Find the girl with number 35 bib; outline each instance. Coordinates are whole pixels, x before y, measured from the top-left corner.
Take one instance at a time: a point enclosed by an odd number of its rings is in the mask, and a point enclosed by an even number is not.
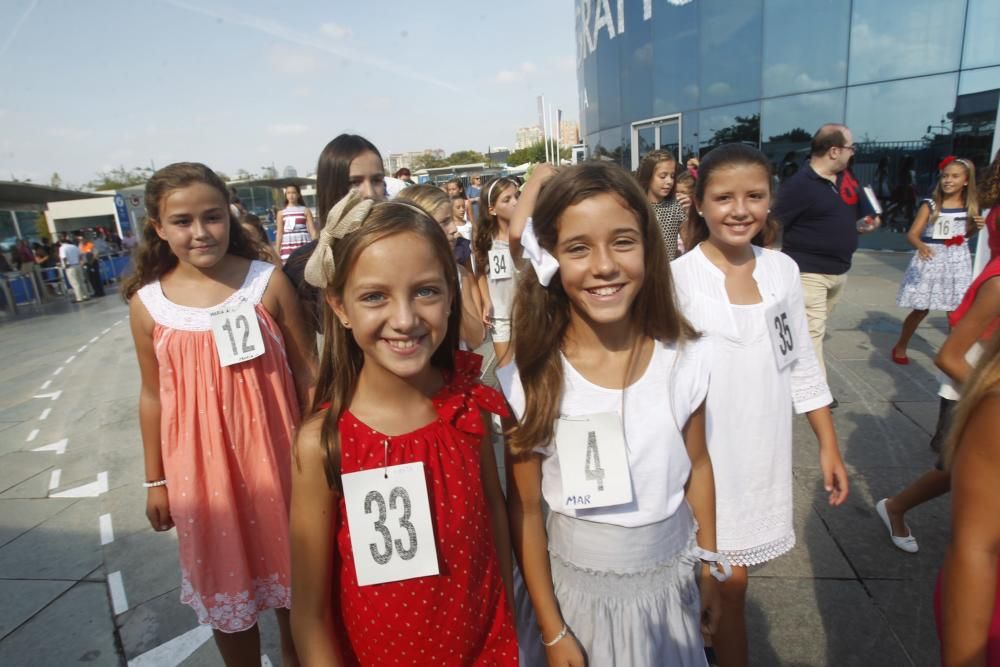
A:
[[[372,202],[350,194],[330,211],[317,248],[306,267],[306,280],[324,291],[326,336],[313,415],[305,422],[296,443],[291,524],[293,599],[292,624],[297,648],[306,665],[517,665],[518,652],[511,608],[511,557],[505,507],[488,428],[488,413],[506,413],[501,394],[478,384],[479,356],[457,350],[462,313],[456,266],[450,244],[437,222],[422,209],[408,202]]]
[[[847,497],[847,480],[828,403],[832,400],[809,337],[797,264],[782,253],[763,248],[772,240],[778,224],[769,217],[771,170],[765,155],[740,143],[715,148],[702,159],[684,242],[690,250],[671,264],[682,309],[696,327],[715,341],[707,410],[708,448],[714,467],[718,549],[734,565],[732,578],[721,585],[722,615],[713,643],[720,667],[741,667],[748,664],[744,611],[748,567],[776,558],[794,547],[792,487],[792,410],[806,414],[819,443],[823,480],[831,505],[841,505]]]
[[[289,628],[290,568],[288,533],[291,446],[301,407],[311,396],[314,357],[292,285],[268,260],[267,249],[251,239],[231,213],[227,187],[215,173],[200,163],[175,163],[156,172],[146,185],[146,205],[149,216],[135,260],[135,272],[122,284],[141,372],[140,423],[145,455],[148,518],[157,532],[176,526],[182,575],[181,601],[195,609],[199,623],[211,625],[225,664],[239,666],[261,662],[257,616],[266,609],[275,608],[281,632],[283,664],[296,664]]]

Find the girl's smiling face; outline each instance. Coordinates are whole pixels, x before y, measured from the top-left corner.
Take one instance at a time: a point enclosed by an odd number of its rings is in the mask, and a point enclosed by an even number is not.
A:
[[[202,270],[211,268],[225,257],[228,250],[231,219],[228,205],[225,196],[215,188],[205,183],[196,182],[170,191],[162,198],[159,208],[159,220],[154,223],[157,235],[166,242],[178,260]]]
[[[759,164],[734,164],[730,166],[720,166],[712,171],[705,185],[703,199],[694,203],[705,220],[709,231],[709,242],[719,246],[737,247],[750,244],[752,240],[761,230],[766,222],[770,204],[770,178],[766,170]]]

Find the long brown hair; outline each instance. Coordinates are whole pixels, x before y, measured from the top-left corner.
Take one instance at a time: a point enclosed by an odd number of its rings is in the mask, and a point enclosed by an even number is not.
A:
[[[990,165],[983,171],[978,189],[979,201],[979,205],[983,208],[993,208],[1000,205],[1000,151],[998,151]]]
[[[636,172],[636,178],[644,194],[648,192],[657,166],[661,163],[666,162],[673,162],[677,164],[676,158],[670,150],[666,149],[658,149],[649,152],[643,156]],[[676,178],[674,184],[668,197],[673,196],[676,185]]]
[[[689,250],[709,238],[710,234],[706,221],[698,212],[698,202],[704,201],[706,188],[715,170],[737,166],[755,165],[761,167],[767,175],[768,189],[772,197],[774,193],[771,189],[771,166],[766,156],[755,148],[739,143],[723,144],[713,149],[702,158],[698,173],[698,177],[695,181],[694,200],[689,208],[687,220],[682,226],[682,237],[685,247]],[[772,245],[777,239],[780,228],[779,222],[770,214],[760,232],[751,240],[752,244],[764,247]]]
[[[476,272],[479,276],[485,274],[488,266],[488,253],[492,249],[494,237],[499,233],[499,223],[496,216],[489,213],[489,209],[494,207],[498,199],[507,188],[511,186],[518,189],[519,185],[515,179],[508,177],[500,177],[493,180],[481,189],[478,218],[474,233],[473,246]]]
[[[450,244],[438,223],[422,209],[411,203],[389,201],[374,205],[362,226],[333,245],[335,271],[325,294],[342,299],[345,286],[355,263],[363,251],[381,240],[401,233],[411,233],[427,240],[439,261],[449,289],[451,302],[445,338],[432,356],[431,365],[449,374],[455,369],[454,354],[458,347],[461,312],[457,272]],[[353,397],[364,361],[364,355],[349,329],[345,327],[329,306],[324,311],[324,329],[326,333],[318,380],[311,412],[316,413],[329,405],[321,426],[321,445],[325,453],[325,472],[330,488],[340,489],[341,449],[338,437],[340,419]]]
[[[168,165],[154,173],[146,184],[145,193],[145,203],[147,214],[140,242],[135,253],[132,272],[122,281],[121,292],[126,302],[143,286],[160,279],[177,266],[178,260],[167,243],[157,235],[157,228],[161,223],[160,217],[163,200],[173,191],[198,183],[207,185],[218,191],[225,202],[230,221],[227,253],[253,260],[269,261],[266,250],[261,243],[251,238],[231,211],[229,191],[220,177],[203,163],[180,162]]]
[[[963,386],[961,399],[955,410],[951,426],[948,433],[944,451],[944,460],[946,469],[950,469],[956,452],[968,423],[982,401],[990,395],[1000,394],[1000,330],[992,338],[968,381]]]
[[[329,142],[321,152],[318,160],[316,176],[316,195],[317,219],[324,225],[328,212],[350,191],[350,164],[357,157],[368,152],[374,153],[382,163],[382,157],[376,146],[360,135],[341,134]]]
[[[699,335],[678,310],[668,260],[654,216],[643,192],[633,177],[621,167],[608,163],[594,161],[561,170],[541,190],[533,214],[533,225],[541,247],[552,252],[558,241],[560,216],[570,207],[600,194],[611,194],[636,217],[642,234],[645,278],[631,307],[630,316],[640,333],[655,340],[670,343],[682,343]],[[513,342],[519,375],[524,391],[526,410],[521,422],[510,431],[508,440],[511,452],[519,456],[551,441],[559,412],[563,391],[562,345],[570,320],[570,303],[557,274],[545,288],[538,281],[533,269],[528,265],[522,274],[513,306]]]

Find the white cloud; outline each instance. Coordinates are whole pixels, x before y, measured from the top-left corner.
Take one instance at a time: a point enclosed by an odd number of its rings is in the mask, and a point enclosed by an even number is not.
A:
[[[283,74],[300,75],[310,74],[316,70],[319,64],[316,58],[305,50],[296,48],[284,43],[271,45],[267,54],[267,62],[272,71]]]
[[[531,62],[526,61],[521,63],[516,70],[501,70],[496,75],[494,80],[498,83],[515,83],[538,71],[537,66]]]
[[[716,82],[708,85],[707,92],[711,95],[718,96],[722,96],[730,94],[733,88],[727,82]]]
[[[349,39],[352,35],[351,29],[332,22],[321,24],[320,28],[321,32],[326,35],[338,39]]]
[[[296,123],[281,123],[277,124],[273,124],[268,127],[268,132],[273,135],[278,136],[290,136],[301,135],[308,131],[308,127],[302,124]]]

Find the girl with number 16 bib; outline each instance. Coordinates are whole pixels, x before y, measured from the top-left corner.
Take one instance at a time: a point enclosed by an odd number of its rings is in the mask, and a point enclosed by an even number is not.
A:
[[[511,609],[511,557],[505,507],[489,432],[489,415],[507,412],[501,394],[478,383],[480,357],[457,349],[462,313],[456,266],[449,241],[435,219],[413,203],[397,201],[374,203],[351,193],[331,210],[316,250],[306,267],[305,279],[324,292],[326,337],[313,415],[304,425],[295,444],[291,530],[294,609],[292,621],[297,650],[308,665],[518,665],[518,650]]]
[[[771,177],[767,158],[755,149],[739,144],[729,144],[716,148],[703,157],[688,222],[687,253],[671,263],[682,310],[699,329],[715,341],[707,409],[708,448],[714,467],[718,548],[734,566],[732,578],[721,585],[722,615],[713,643],[720,667],[742,667],[748,664],[744,611],[748,567],[776,558],[794,547],[792,487],[792,410],[806,414],[819,443],[823,481],[832,506],[843,504],[848,493],[847,480],[828,403],[832,400],[809,338],[798,267],[787,255],[764,248],[773,239],[778,223],[769,217]]]
[[[291,445],[301,410],[313,387],[313,355],[292,285],[268,260],[267,248],[250,238],[230,212],[228,190],[216,174],[200,163],[176,163],[157,171],[145,186],[148,219],[136,257],[134,274],[122,284],[141,372],[140,423],[145,455],[148,518],[157,532],[176,526],[182,576],[180,600],[194,609],[201,624],[211,625],[224,662],[234,667],[261,662],[257,618],[266,609],[275,608],[281,632],[283,665],[297,664],[289,630],[290,559],[288,541]]]

